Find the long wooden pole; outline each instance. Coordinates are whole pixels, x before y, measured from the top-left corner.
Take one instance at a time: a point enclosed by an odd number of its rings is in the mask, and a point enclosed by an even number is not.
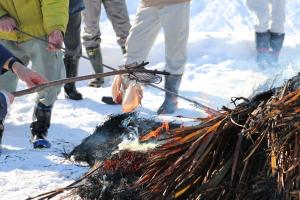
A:
[[[141,73],[157,74],[164,75],[169,75],[169,73],[164,71],[151,70],[141,69],[126,69],[124,70],[119,70],[103,73],[98,73],[90,75],[81,76],[69,78],[58,80],[53,81],[42,84],[39,85],[34,87],[19,91],[13,92],[14,97],[18,97],[29,94],[37,92],[49,87],[58,86],[68,83],[79,81],[87,80],[95,78],[101,78],[116,75],[124,74]]]

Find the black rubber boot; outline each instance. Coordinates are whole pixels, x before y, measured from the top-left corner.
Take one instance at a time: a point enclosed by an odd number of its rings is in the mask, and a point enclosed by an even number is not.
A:
[[[122,53],[124,56],[127,52],[126,47],[124,46],[121,47]]]
[[[257,32],[255,33],[256,43],[257,56],[256,59],[258,66],[262,68],[262,69],[266,68],[269,64],[269,57],[270,39],[270,32],[268,31],[266,32],[259,33]]]
[[[1,119],[0,122],[0,147],[1,149],[2,140],[4,129],[3,121]]]
[[[279,65],[279,55],[282,48],[285,36],[285,34],[283,33],[276,33],[270,32],[270,47],[271,49],[269,61],[271,65],[276,67],[277,66]]]
[[[64,60],[64,64],[65,64],[67,78],[76,77],[78,72],[78,68],[79,60],[78,58],[69,56],[65,56]],[[74,100],[81,100],[82,98],[82,94],[77,91],[75,84],[75,82],[71,82],[73,83],[68,83],[64,85],[65,97]]]
[[[166,92],[165,95],[165,99],[163,103],[159,108],[157,112],[157,114],[170,114],[175,112],[177,108],[177,96],[173,94]],[[167,75],[169,76],[165,76],[165,89],[173,93],[178,94],[178,90],[181,82],[182,76],[183,75]]]
[[[97,48],[86,48],[86,51],[88,56],[91,60],[91,63],[96,74],[97,73],[103,73],[103,69],[102,56],[101,52],[100,47],[95,47]],[[92,87],[101,87],[104,83],[104,79],[102,78],[95,78],[97,79],[93,79],[89,82],[89,86]]]
[[[51,144],[50,143],[47,139],[48,128],[50,127],[51,116],[52,110],[52,106],[47,106],[41,103],[38,103],[35,107],[34,109],[33,120],[30,127],[31,128],[33,147],[36,148],[50,148]]]

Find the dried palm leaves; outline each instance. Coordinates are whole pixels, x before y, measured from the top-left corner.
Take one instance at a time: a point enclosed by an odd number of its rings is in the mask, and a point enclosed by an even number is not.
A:
[[[87,182],[76,189],[77,194],[84,199],[107,199],[102,190],[108,187],[106,177],[110,175],[114,177],[122,169],[130,169],[136,175],[133,181],[140,177],[133,187],[132,182],[128,181],[123,185],[122,179],[130,180],[131,174],[122,173],[121,178],[109,185],[117,185],[117,189],[109,188],[113,196],[108,197],[118,199],[119,197],[131,199],[198,199],[211,200],[226,199],[231,200],[235,199],[252,200],[300,200],[300,89],[295,89],[300,87],[300,79],[296,77],[287,82],[284,87],[257,95],[249,101],[246,99],[234,109],[224,108],[224,112],[216,118],[201,119],[202,123],[197,126],[176,128],[171,130],[165,125],[140,138],[141,142],[158,135],[163,131],[169,132],[164,140],[164,143],[145,155],[137,152],[125,152],[102,163],[98,170],[87,175]],[[55,195],[67,189],[74,189],[73,183],[70,187],[55,191]],[[82,183],[82,179],[76,183]]]
[[[228,109],[219,117],[205,121],[198,126],[174,129],[170,131],[170,137],[166,139],[166,143],[160,146],[153,151],[149,161],[145,166],[145,171],[136,186],[144,188],[141,194],[142,199],[250,199],[300,199],[300,90],[290,91],[290,82],[271,98],[272,92],[268,92],[255,98],[251,101],[240,104],[233,110]]]

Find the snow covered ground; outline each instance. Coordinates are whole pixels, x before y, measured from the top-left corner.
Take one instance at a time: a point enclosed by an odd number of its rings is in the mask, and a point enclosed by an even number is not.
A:
[[[300,3],[296,0],[288,1],[287,35],[282,54],[282,68],[262,70],[258,68],[255,62],[255,50],[252,23],[253,16],[248,11],[243,0],[193,0],[191,14],[191,26],[189,42],[189,56],[185,73],[180,90],[180,94],[214,108],[219,108],[223,105],[229,105],[230,97],[239,96],[248,97],[258,85],[274,78],[276,73],[283,72],[283,76],[278,76],[277,85],[300,70],[300,39],[296,35],[300,33]],[[34,150],[29,142],[30,136],[29,127],[33,110],[34,95],[17,98],[5,123],[5,131],[3,139],[3,147],[0,157],[0,199],[24,199],[31,196],[67,185],[87,171],[89,167],[77,165],[64,159],[62,153],[68,152],[84,138],[91,134],[98,123],[103,122],[109,114],[121,112],[121,107],[106,105],[101,102],[101,97],[110,95],[110,88],[111,78],[107,78],[105,88],[96,89],[87,87],[87,81],[77,83],[78,89],[84,96],[84,100],[80,101],[65,100],[63,91],[59,96],[54,108],[51,127],[49,131],[49,139],[52,144],[52,148],[48,150]],[[104,63],[115,67],[123,63],[122,54],[115,41],[115,37],[111,25],[104,15],[100,20],[102,31],[102,46]],[[138,110],[146,115],[154,116],[163,99],[164,95],[161,91],[147,87],[145,91],[142,107]],[[163,48],[164,36],[161,32],[151,52],[149,59],[151,69],[163,69],[164,65]],[[204,113],[183,100],[179,100],[179,108],[174,115],[181,115],[189,117],[202,117]],[[88,61],[81,59],[80,64],[80,75],[92,74],[92,69]],[[130,14],[133,19],[139,0],[127,0]],[[19,89],[25,88],[24,84],[20,82]],[[162,116],[159,118],[167,118],[170,116]]]

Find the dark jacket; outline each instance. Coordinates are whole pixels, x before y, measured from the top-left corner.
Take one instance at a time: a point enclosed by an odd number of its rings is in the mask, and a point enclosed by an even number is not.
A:
[[[69,3],[69,14],[72,15],[77,13],[81,11],[85,8],[83,1],[84,0],[70,0]]]
[[[9,58],[13,57],[13,55],[5,48],[0,44],[0,71],[2,75],[4,73],[8,70],[4,70],[3,67],[5,63]],[[0,120],[3,120],[5,117],[7,113],[7,102],[4,94],[0,91]]]

